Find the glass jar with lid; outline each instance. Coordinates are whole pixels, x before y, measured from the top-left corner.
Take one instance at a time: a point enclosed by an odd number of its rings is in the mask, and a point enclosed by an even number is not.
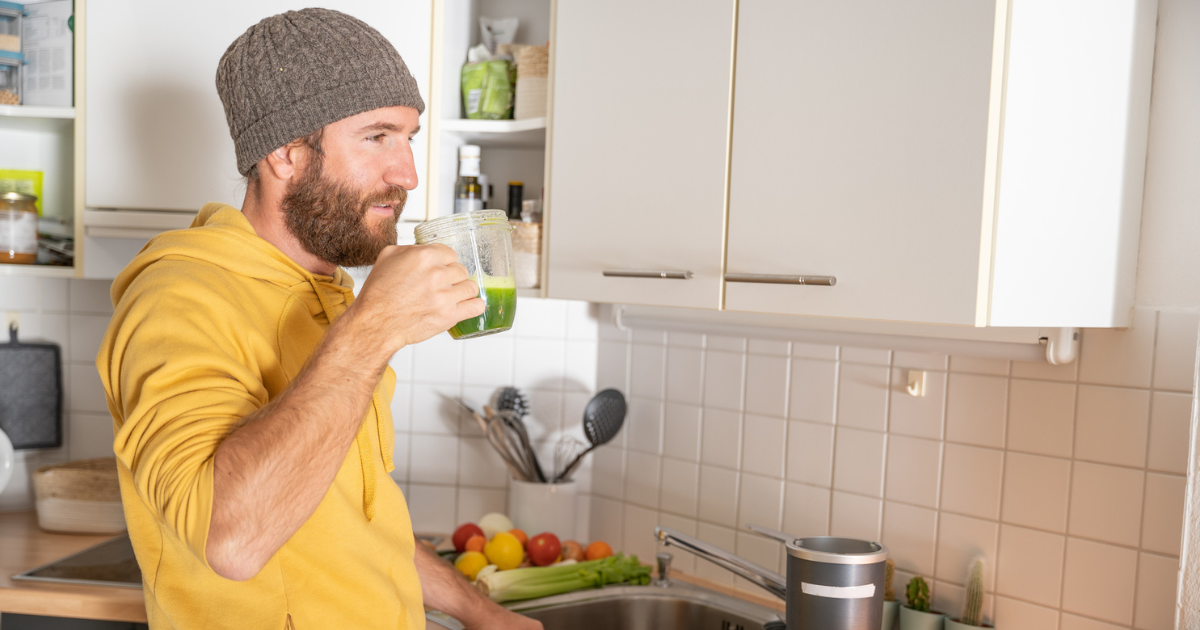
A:
[[[16,192],[0,193],[0,263],[19,264],[32,264],[36,262],[37,254],[37,244],[38,216],[35,203],[37,196]]]

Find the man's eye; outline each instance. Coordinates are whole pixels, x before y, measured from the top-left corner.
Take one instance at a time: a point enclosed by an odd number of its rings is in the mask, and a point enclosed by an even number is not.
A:
[[[385,136],[385,134],[379,134],[370,137],[366,139],[370,141],[373,142],[381,142]]]

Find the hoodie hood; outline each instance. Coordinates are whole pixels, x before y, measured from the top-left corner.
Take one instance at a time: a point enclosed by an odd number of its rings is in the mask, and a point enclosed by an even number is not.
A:
[[[258,236],[253,227],[238,209],[223,203],[209,203],[202,208],[188,229],[167,232],[152,238],[117,277],[111,287],[111,300],[115,306],[130,285],[147,267],[165,258],[198,260],[218,266],[232,273],[260,280],[288,290],[303,299],[313,316],[323,315],[331,323],[353,300],[353,279],[339,266],[333,276],[316,275],[301,266],[273,245]]]

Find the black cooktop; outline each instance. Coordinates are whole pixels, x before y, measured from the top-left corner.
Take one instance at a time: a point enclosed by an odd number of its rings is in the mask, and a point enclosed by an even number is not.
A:
[[[63,558],[11,577],[15,581],[25,581],[63,583],[97,586],[111,586],[142,589],[142,578],[129,537],[125,534]]]

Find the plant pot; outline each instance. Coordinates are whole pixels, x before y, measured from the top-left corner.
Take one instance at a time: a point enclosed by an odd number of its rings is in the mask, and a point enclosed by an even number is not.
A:
[[[984,624],[981,626],[976,626],[965,624],[958,620],[947,618],[944,623],[944,630],[971,630],[982,627],[983,628],[992,628],[995,627],[988,624]]]
[[[883,603],[883,617],[881,630],[892,630],[897,627],[897,623],[900,605],[898,601],[889,601],[885,600]]]
[[[946,617],[944,614],[933,612],[924,612],[915,610],[907,606],[900,607],[900,630],[943,630]]]

